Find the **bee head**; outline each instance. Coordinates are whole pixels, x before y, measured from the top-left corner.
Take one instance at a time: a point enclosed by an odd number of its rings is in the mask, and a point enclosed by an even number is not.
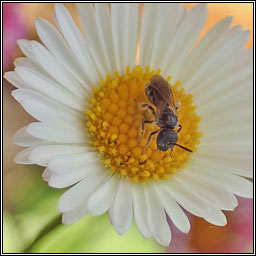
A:
[[[177,141],[178,140],[177,133],[171,129],[165,128],[161,128],[159,132],[157,138],[157,148],[162,151],[166,151],[170,148],[173,148]]]

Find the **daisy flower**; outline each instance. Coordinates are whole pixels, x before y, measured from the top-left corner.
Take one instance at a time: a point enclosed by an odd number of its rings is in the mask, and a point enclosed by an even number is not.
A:
[[[28,113],[38,120],[19,130],[14,137],[16,143],[26,148],[16,156],[15,161],[22,164],[37,164],[46,167],[43,176],[50,186],[57,188],[73,186],[60,197],[57,208],[63,213],[63,224],[75,223],[86,214],[98,215],[108,212],[111,223],[119,234],[127,233],[133,219],[144,238],[154,237],[161,245],[168,246],[172,238],[166,214],[181,232],[189,233],[190,223],[183,209],[215,225],[226,225],[226,218],[222,210],[233,211],[238,204],[236,196],[252,198],[252,183],[244,177],[252,178],[252,49],[242,50],[249,37],[249,31],[245,31],[239,26],[231,27],[232,17],[227,17],[214,26],[199,43],[195,44],[207,18],[207,6],[200,3],[189,12],[178,3],[156,4],[145,4],[140,24],[138,4],[111,4],[110,8],[105,4],[94,4],[78,3],[77,8],[83,31],[79,29],[63,5],[56,4],[54,18],[57,28],[44,19],[36,19],[36,29],[43,44],[35,41],[19,40],[19,46],[27,58],[17,58],[15,71],[6,73],[5,77],[18,88],[12,94]],[[144,120],[155,120],[151,112],[141,107],[142,103],[150,103],[145,94],[145,87],[154,74],[159,74],[169,82],[175,102],[181,102],[177,114],[182,129],[178,134],[178,144],[191,149],[193,154],[174,145],[173,152],[158,150],[155,135],[150,143],[146,146],[149,135],[160,128],[155,124],[145,124],[145,132],[141,138],[141,125]]]

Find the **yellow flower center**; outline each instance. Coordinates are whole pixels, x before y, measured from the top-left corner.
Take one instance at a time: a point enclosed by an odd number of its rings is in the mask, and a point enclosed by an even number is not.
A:
[[[115,76],[107,75],[105,79],[100,79],[100,85],[94,87],[94,92],[90,102],[90,108],[86,110],[87,120],[87,126],[92,138],[92,146],[96,148],[102,154],[104,165],[109,167],[111,173],[121,177],[129,178],[134,182],[146,183],[151,180],[167,179],[180,168],[184,168],[192,153],[188,152],[177,146],[174,146],[172,154],[170,148],[167,152],[160,151],[157,147],[156,141],[157,133],[153,136],[151,142],[146,146],[150,133],[160,128],[154,123],[145,125],[144,135],[141,138],[141,126],[143,121],[148,120],[154,120],[153,114],[148,110],[141,107],[141,103],[150,103],[145,94],[145,87],[155,73],[160,74],[161,70],[154,71],[147,67],[144,69],[137,65],[132,71],[127,67],[125,75],[120,76],[116,70]],[[195,114],[196,107],[193,103],[193,96],[190,94],[186,94],[184,88],[180,88],[181,83],[177,81],[174,85],[170,83],[171,77],[165,78],[169,83],[174,96],[174,101],[179,100],[181,105],[177,112],[179,122],[182,126],[182,130],[178,134],[178,139],[177,143],[196,152],[199,139],[203,134],[198,131],[198,124],[202,118]]]

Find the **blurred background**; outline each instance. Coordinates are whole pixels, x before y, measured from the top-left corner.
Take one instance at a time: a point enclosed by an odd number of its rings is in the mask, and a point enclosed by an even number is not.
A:
[[[3,240],[4,252],[21,252],[29,245],[44,226],[58,215],[57,208],[57,202],[64,189],[59,190],[48,187],[41,177],[43,167],[28,165],[17,165],[12,160],[21,148],[13,144],[12,139],[14,133],[20,128],[33,121],[33,118],[29,116],[13,98],[10,93],[15,88],[5,80],[3,80],[3,185],[4,235]],[[61,226],[46,236],[33,248],[33,252],[59,253],[64,252],[82,253],[127,252],[147,253],[162,252],[176,252],[171,248],[162,248],[153,239],[147,240],[143,239],[134,224],[126,235],[119,236],[109,222],[107,215],[96,217],[87,216],[72,226]],[[23,38],[34,40],[39,40],[35,29],[34,20],[39,17],[44,18],[53,23],[52,15],[54,10],[54,4],[50,3],[3,3],[3,72],[13,70],[13,60],[17,57],[23,56],[17,47],[16,40]],[[203,221],[197,218],[192,218],[192,228],[189,234],[185,238],[179,233],[172,243],[179,243],[179,239],[185,239],[188,252],[213,252],[223,245],[223,241],[233,242],[244,244],[243,250],[249,251],[252,245],[252,225],[246,226],[247,237],[251,237],[244,241],[238,235],[230,234],[230,226],[222,228],[211,227]],[[208,3],[208,19],[200,38],[214,25],[223,18],[230,15],[235,17],[233,25],[240,24],[246,29],[253,31],[253,3]],[[66,3],[65,5],[71,13],[76,22],[79,23],[76,13],[74,4]],[[252,200],[246,200],[246,208],[242,208],[252,212]],[[246,47],[253,47],[253,37],[252,33]],[[234,218],[235,214],[227,213],[235,224],[238,225]],[[193,8],[194,3],[183,4],[189,9]],[[252,223],[252,213],[247,213]],[[174,247],[177,251],[183,248]],[[143,9],[142,3],[139,10]]]

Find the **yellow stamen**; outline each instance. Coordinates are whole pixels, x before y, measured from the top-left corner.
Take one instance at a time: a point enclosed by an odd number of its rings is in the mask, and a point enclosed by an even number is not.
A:
[[[110,173],[115,174],[119,177],[128,178],[133,182],[138,183],[146,183],[152,180],[167,180],[170,176],[186,166],[186,162],[190,160],[190,153],[174,145],[172,154],[170,156],[170,150],[163,152],[157,149],[156,140],[157,134],[153,136],[152,140],[147,147],[146,144],[150,133],[160,128],[153,124],[146,124],[143,137],[141,139],[141,123],[145,120],[154,120],[152,113],[140,107],[140,103],[150,103],[145,96],[145,86],[150,80],[153,74],[160,74],[161,70],[150,70],[149,66],[144,69],[137,65],[132,71],[130,67],[126,67],[126,74],[121,76],[116,70],[113,77],[109,73],[105,79],[100,79],[98,86],[93,88],[93,95],[90,101],[92,105],[85,112],[87,119],[86,124],[91,135],[92,139],[92,146],[97,148],[103,158],[104,165],[110,168]],[[170,83],[171,76],[165,77],[170,84],[173,93],[175,102],[180,101],[180,108],[178,112],[179,123],[182,125],[182,129],[178,135],[178,141],[177,143],[194,151],[196,151],[203,133],[198,131],[199,123],[202,119],[195,114],[196,107],[193,103],[193,96],[190,94],[186,94],[184,88],[181,88],[181,82],[177,81],[173,84]]]

